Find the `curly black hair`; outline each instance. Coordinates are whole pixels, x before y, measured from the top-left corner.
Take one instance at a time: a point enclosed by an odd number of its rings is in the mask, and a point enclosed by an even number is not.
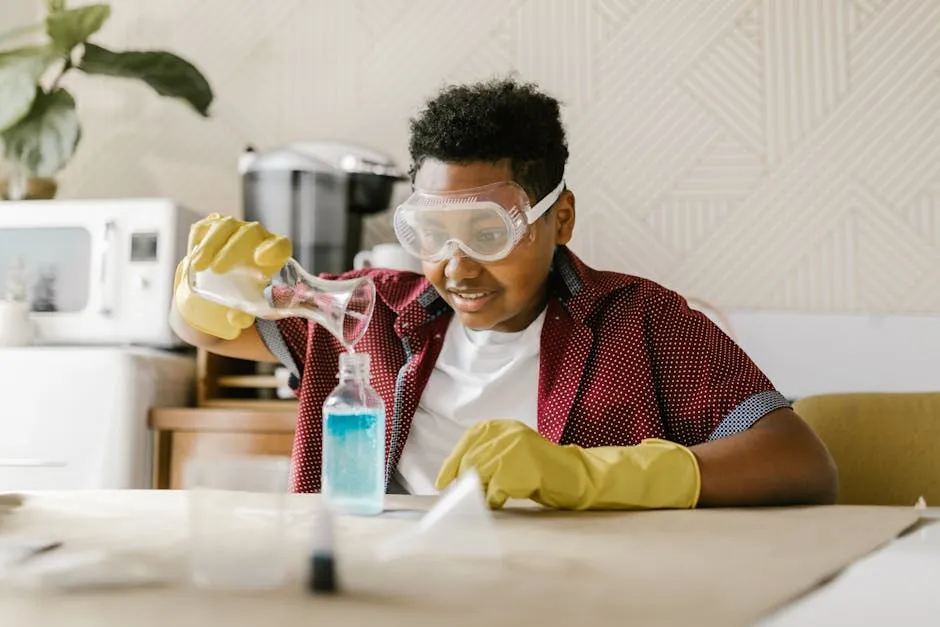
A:
[[[557,185],[562,178],[569,153],[558,100],[542,92],[535,84],[518,82],[510,77],[472,84],[448,86],[441,90],[410,123],[411,136],[409,146],[412,162],[410,173],[413,182],[416,173],[426,159],[431,158],[450,163],[510,161],[514,180],[536,199],[541,199]]]

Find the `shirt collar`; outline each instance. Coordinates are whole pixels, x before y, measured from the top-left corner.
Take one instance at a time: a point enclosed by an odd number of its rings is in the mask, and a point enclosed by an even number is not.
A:
[[[378,277],[378,281],[386,284],[385,289],[379,289],[379,295],[398,316],[395,326],[398,334],[402,336],[444,314],[452,313],[452,309],[424,277],[403,279],[397,273],[389,273]],[[597,288],[598,281],[597,272],[585,264],[567,246],[557,246],[548,280],[549,299],[555,298],[564,306],[575,321],[583,322],[593,313],[593,309],[603,295]],[[399,281],[401,289],[389,290],[389,283]]]

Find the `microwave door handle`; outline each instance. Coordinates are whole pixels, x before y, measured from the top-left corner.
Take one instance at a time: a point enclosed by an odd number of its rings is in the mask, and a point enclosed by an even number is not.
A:
[[[100,269],[99,286],[101,293],[99,313],[104,316],[112,316],[114,308],[114,285],[115,281],[113,264],[114,248],[114,241],[116,229],[116,225],[113,220],[109,220],[105,224],[102,250],[100,258]]]

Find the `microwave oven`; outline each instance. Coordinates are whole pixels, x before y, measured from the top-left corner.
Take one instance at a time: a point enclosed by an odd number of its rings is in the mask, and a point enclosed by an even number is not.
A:
[[[183,345],[168,323],[176,265],[186,252],[190,227],[202,217],[169,199],[145,198],[141,199],[104,199],[0,201],[0,297],[4,297],[9,279],[24,279],[33,327],[33,345],[132,345],[173,348]]]

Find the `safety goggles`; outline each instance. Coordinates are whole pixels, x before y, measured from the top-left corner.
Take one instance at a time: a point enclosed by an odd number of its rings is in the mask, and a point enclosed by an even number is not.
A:
[[[496,183],[476,188],[450,192],[436,192],[417,190],[403,203],[397,207],[394,217],[394,227],[399,242],[411,254],[428,262],[438,262],[450,257],[459,249],[472,258],[486,263],[505,258],[524,238],[532,236],[529,227],[557,201],[565,185],[563,179],[558,186],[534,205],[530,206],[528,196],[521,186],[511,181]]]

